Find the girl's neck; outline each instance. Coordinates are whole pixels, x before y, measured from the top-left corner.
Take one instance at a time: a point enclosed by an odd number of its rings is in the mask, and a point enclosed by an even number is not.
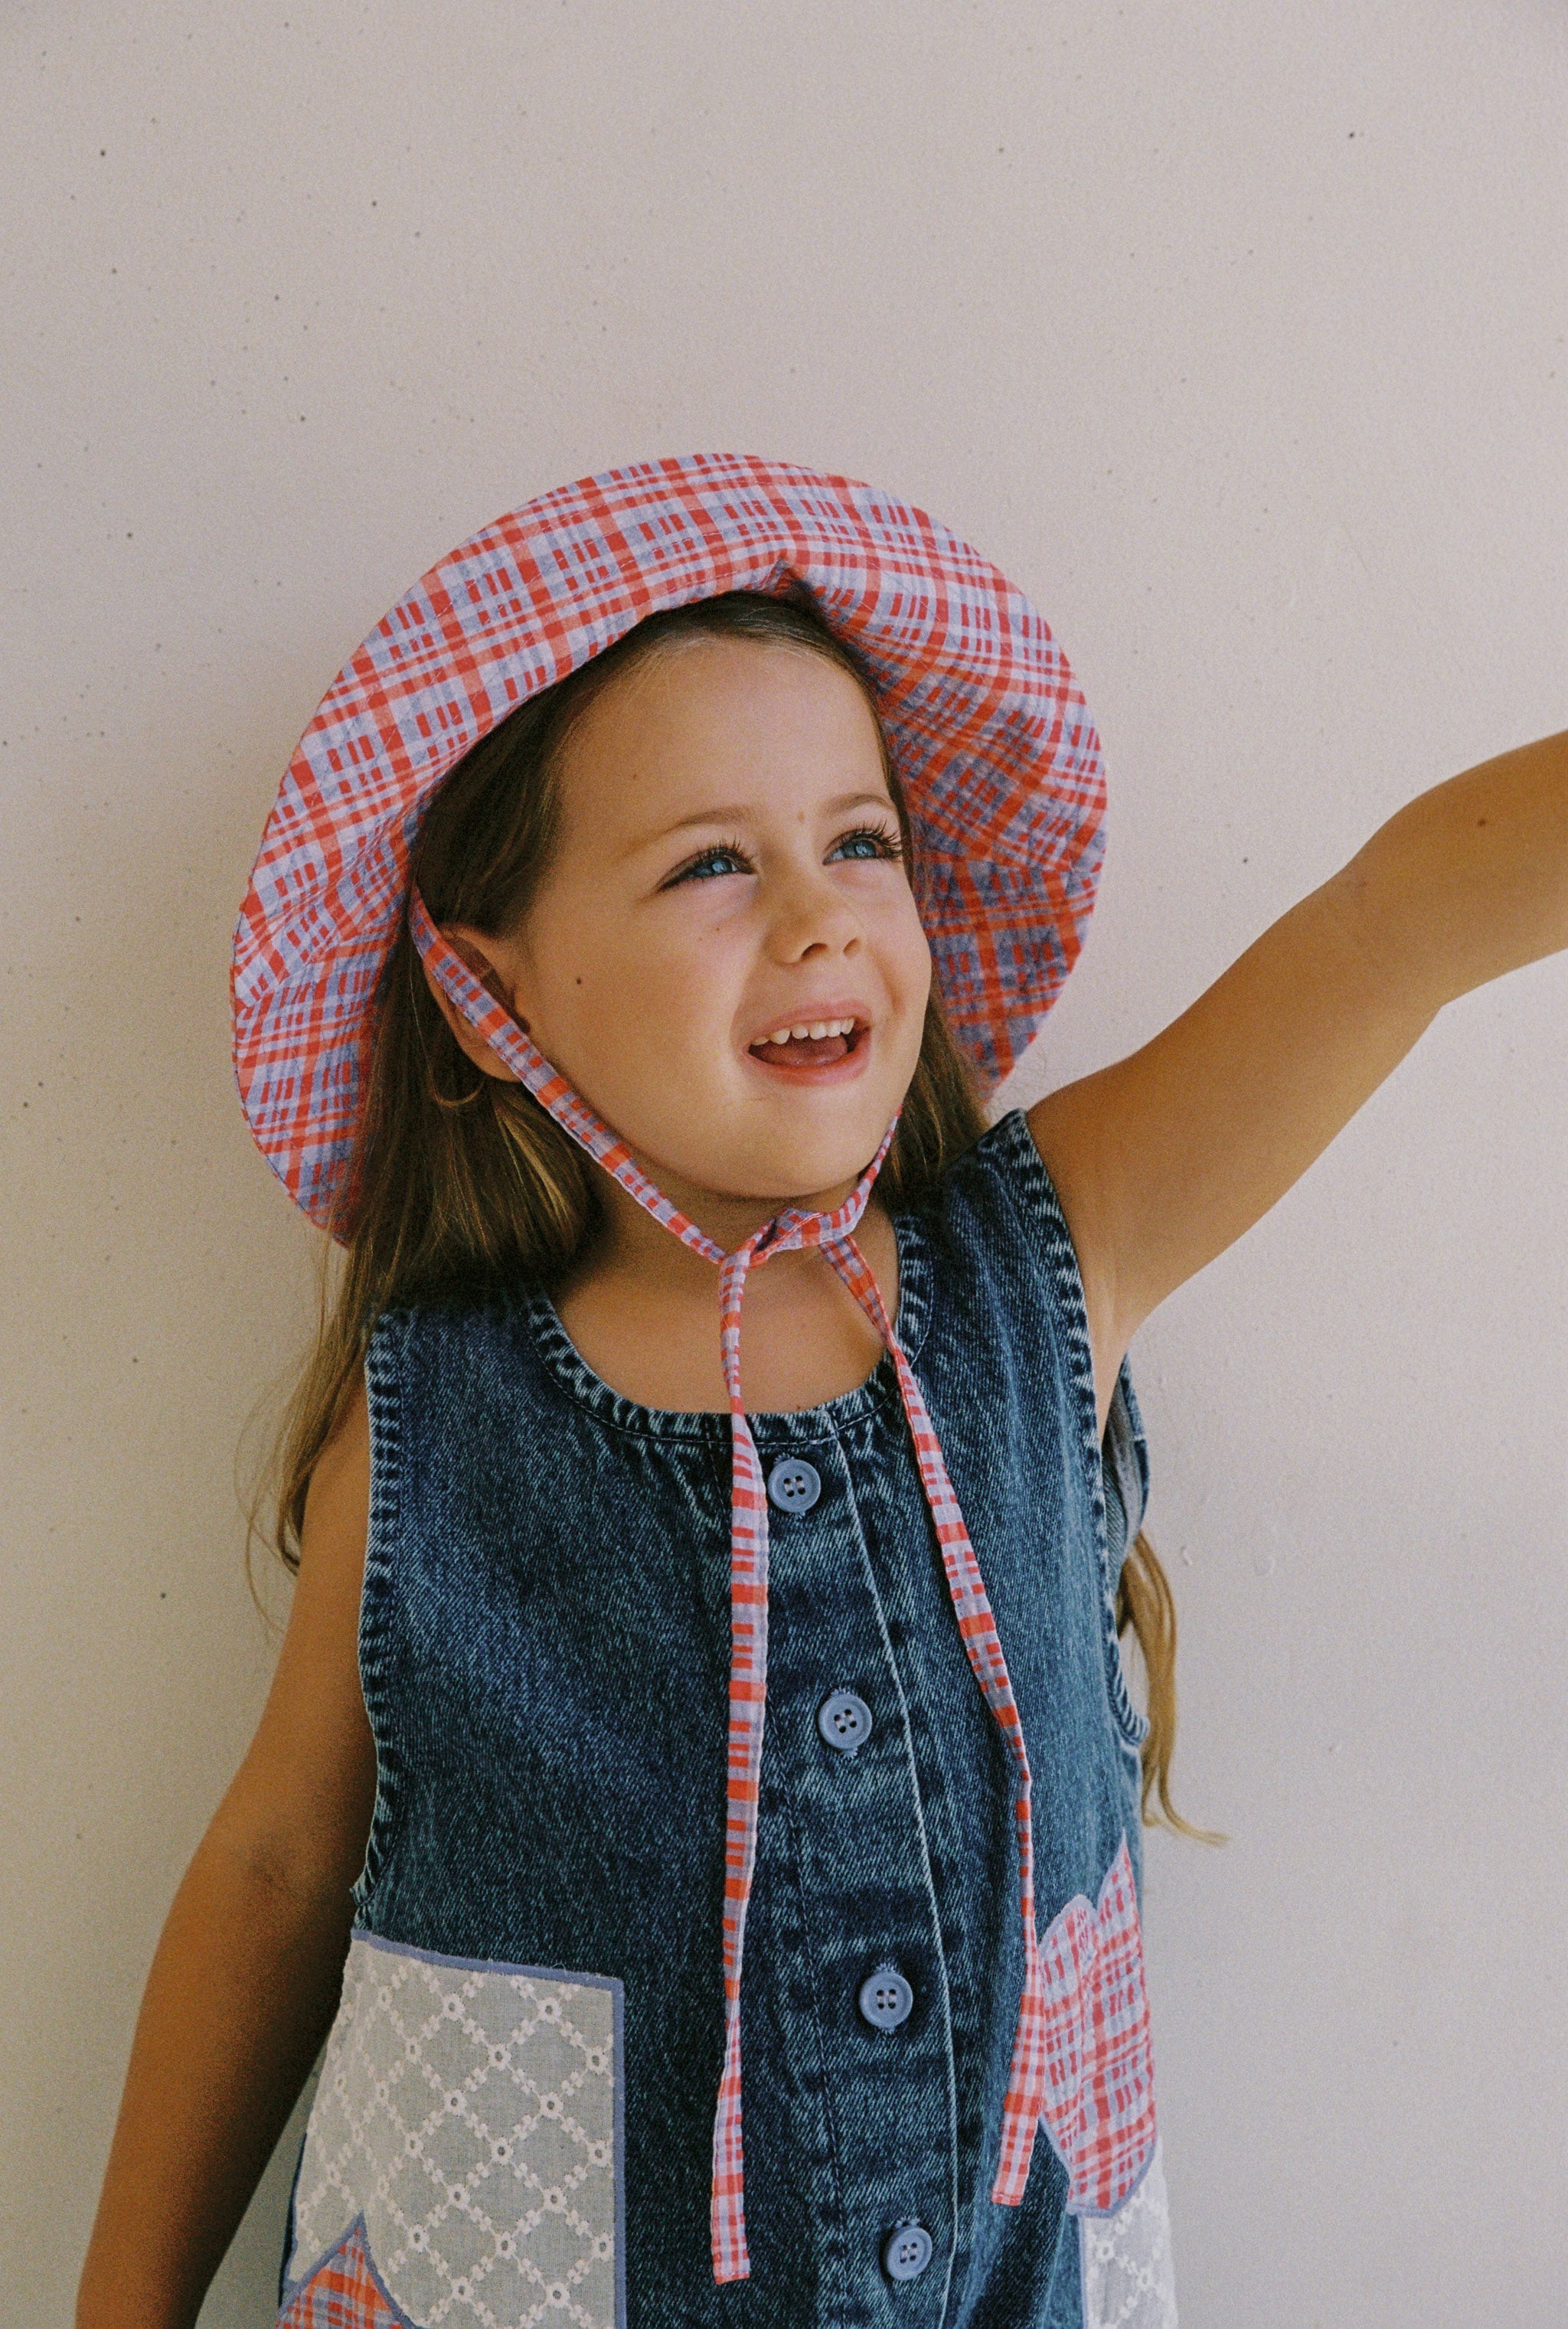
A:
[[[728,1405],[719,1348],[718,1271],[713,1264],[683,1243],[605,1175],[598,1226],[553,1294],[562,1325],[587,1364],[621,1395],[648,1408],[713,1411]],[[784,1252],[750,1274],[742,1309],[742,1392],[748,1410],[779,1411],[816,1406],[857,1387],[875,1367],[883,1349],[874,1330],[821,1252]],[[725,1251],[732,1251],[789,1202],[732,1200],[666,1184],[664,1192]],[[899,1259],[892,1221],[874,1189],[855,1235],[892,1317],[897,1314]],[[798,1202],[813,1211],[831,1210],[850,1195],[854,1183]]]
[[[640,1286],[677,1297],[692,1287],[712,1297],[715,1266],[676,1237],[607,1174],[599,1182],[600,1221],[580,1261],[596,1278],[637,1281]],[[737,1198],[688,1185],[668,1175],[652,1175],[664,1194],[725,1254],[733,1252],[767,1222],[791,1207],[808,1212],[831,1212],[847,1200],[856,1184],[853,1180],[812,1196],[768,1199]]]

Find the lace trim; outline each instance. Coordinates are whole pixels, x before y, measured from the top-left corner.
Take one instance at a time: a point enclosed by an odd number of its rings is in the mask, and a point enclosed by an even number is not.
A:
[[[1168,2209],[1160,2146],[1157,2141],[1147,2172],[1137,2189],[1111,2216],[1079,2216],[1084,2329],[1178,2329]]]

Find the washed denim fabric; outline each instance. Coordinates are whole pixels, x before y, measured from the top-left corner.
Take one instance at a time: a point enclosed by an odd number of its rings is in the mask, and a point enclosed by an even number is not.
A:
[[[1079,2320],[1076,2224],[1063,2213],[1067,2175],[1042,2131],[1020,2208],[988,2199],[1024,1971],[1011,1763],[963,1650],[888,1358],[858,1390],[809,1410],[751,1417],[765,1476],[784,1455],[805,1457],[822,1483],[808,1512],[770,1511],[770,1645],[758,1855],[741,1991],[748,2281],[716,2287],[708,2248],[711,2142],[723,2042],[721,1964],[729,1624],[729,1418],[647,1410],[609,1390],[580,1359],[543,1292],[520,1288],[381,1318],[367,1358],[373,1479],[359,1652],[380,1776],[355,1930],[417,1951],[619,1982],[624,2001],[621,2189],[625,2316],[634,2329],[1044,2329]],[[1012,1113],[951,1168],[931,1209],[898,1218],[899,1333],[922,1388],[988,1590],[1033,1766],[1037,1929],[1077,1893],[1092,1902],[1124,1837],[1142,1896],[1138,1745],[1146,1727],[1126,1694],[1111,1609],[1128,1517],[1099,1442],[1082,1283],[1066,1223],[1022,1114]],[[913,2010],[896,2031],[872,2028],[855,2004],[862,1982],[890,1960],[913,1987]],[[853,1756],[824,1741],[817,1712],[836,1690],[857,1693],[874,1727]],[[1148,1452],[1126,1363],[1119,1380],[1121,1473],[1144,1505]],[[883,2243],[903,2219],[927,2228],[935,2254],[915,2279],[889,2279]]]

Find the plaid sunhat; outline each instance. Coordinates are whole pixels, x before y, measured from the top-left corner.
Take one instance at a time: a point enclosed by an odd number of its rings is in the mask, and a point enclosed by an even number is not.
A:
[[[241,1101],[260,1149],[305,1212],[326,1227],[352,1152],[373,1033],[379,982],[406,908],[411,851],[430,795],[461,758],[518,704],[588,661],[649,614],[732,590],[806,591],[872,674],[915,833],[917,901],[945,1012],[984,1089],[1001,1080],[1026,1046],[1077,959],[1094,900],[1104,849],[1105,787],[1099,737],[1066,659],[1042,616],[984,558],[921,511],[870,486],[745,455],[697,455],[638,464],[553,489],[497,521],[434,566],[377,626],[331,685],[292,758],[264,832],[236,933],[231,977],[235,1069]]]

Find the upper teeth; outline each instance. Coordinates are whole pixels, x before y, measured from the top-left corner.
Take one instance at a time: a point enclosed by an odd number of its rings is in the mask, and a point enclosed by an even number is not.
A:
[[[787,1026],[776,1031],[762,1040],[770,1044],[781,1045],[792,1040],[820,1040],[828,1036],[845,1035],[853,1032],[855,1023],[852,1018]]]

